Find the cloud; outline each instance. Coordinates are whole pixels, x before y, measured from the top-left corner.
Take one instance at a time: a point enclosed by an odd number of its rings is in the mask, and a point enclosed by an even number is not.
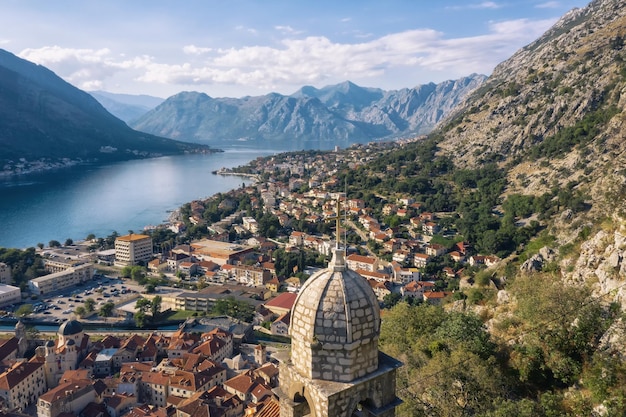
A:
[[[344,23],[349,22],[353,19],[350,17],[346,17],[341,19],[340,18],[340,22]]]
[[[108,48],[96,49],[85,49],[63,48],[56,46],[49,46],[36,49],[29,48],[22,51],[17,55],[22,58],[42,65],[51,69],[67,81],[83,89],[90,89],[95,85],[103,86],[103,80],[113,77],[117,73],[123,72],[128,70],[144,68],[152,59],[146,56],[139,56],[124,60],[122,56],[114,57]]]
[[[198,47],[194,45],[188,45],[183,47],[183,51],[185,54],[196,55],[200,55],[208,53],[212,51],[212,48],[202,47]]]
[[[234,28],[238,31],[244,31],[254,35],[258,35],[258,31],[256,29],[247,27],[242,25],[239,25]]]
[[[296,30],[290,26],[286,26],[278,25],[273,28],[277,30],[284,34],[295,35],[301,34],[304,32],[302,31]]]
[[[455,10],[478,9],[498,9],[504,6],[492,1],[484,1],[480,3],[472,3],[460,6],[449,6],[445,9]]]
[[[414,74],[444,74],[448,78],[463,76],[474,72],[488,74],[499,63],[513,54],[516,50],[540,36],[554,21],[520,19],[490,23],[489,32],[485,35],[461,38],[446,38],[444,33],[429,29],[414,29],[351,43],[340,43],[323,36],[311,36],[299,38],[286,38],[276,44],[220,49],[213,49],[190,45],[183,47],[187,61],[173,64],[165,59],[144,55],[132,57],[115,54],[110,49],[73,49],[56,46],[23,50],[20,56],[48,67],[70,82],[82,88],[104,85],[107,81],[121,77],[155,85],[170,85],[179,91],[187,86],[226,85],[265,90],[289,89],[306,84],[318,84],[324,82],[336,82],[347,79],[356,80],[374,79],[399,71]]]
[[[542,3],[535,6],[537,8],[551,8],[555,9],[560,7],[560,3],[557,1],[547,1],[549,2]]]

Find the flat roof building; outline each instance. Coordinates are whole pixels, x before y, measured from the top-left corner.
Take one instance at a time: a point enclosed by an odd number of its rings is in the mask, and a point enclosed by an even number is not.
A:
[[[152,259],[153,253],[153,246],[152,239],[149,235],[135,234],[131,234],[117,237],[115,241],[115,266],[130,266],[140,264],[146,264]]]
[[[0,282],[3,283],[7,283],[5,284],[11,283],[12,279],[11,268],[5,263],[0,262]]]
[[[94,272],[93,264],[82,264],[57,272],[29,280],[29,288],[32,293],[40,295],[48,294],[52,292],[59,291],[72,287],[80,283],[88,281],[92,279]]]
[[[193,255],[197,258],[206,261],[212,261],[219,265],[229,264],[233,264],[235,260],[253,251],[253,247],[226,242],[217,241],[208,239],[204,239],[191,244],[193,251]]]
[[[19,287],[4,284],[0,284],[0,306],[4,306],[21,302],[21,291]]]

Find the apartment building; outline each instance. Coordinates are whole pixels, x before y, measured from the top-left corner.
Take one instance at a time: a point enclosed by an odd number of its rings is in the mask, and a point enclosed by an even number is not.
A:
[[[8,284],[12,282],[12,278],[11,269],[7,264],[0,262],[0,283],[3,283]]]
[[[29,405],[34,403],[41,395],[47,391],[47,386],[44,371],[44,363],[36,361],[17,362],[0,375],[0,402],[3,408],[11,410],[16,409],[20,409],[25,410]]]
[[[137,234],[131,234],[118,237],[115,241],[115,266],[130,266],[140,264],[146,264],[152,259],[153,253],[153,245],[151,237],[147,235]]]
[[[40,295],[45,295],[56,291],[60,291],[74,286],[80,283],[88,281],[92,279],[94,272],[93,264],[83,264],[67,268],[67,269],[29,280],[29,288],[32,293]]]
[[[19,287],[4,284],[0,284],[0,307],[20,302],[21,300],[21,291]]]

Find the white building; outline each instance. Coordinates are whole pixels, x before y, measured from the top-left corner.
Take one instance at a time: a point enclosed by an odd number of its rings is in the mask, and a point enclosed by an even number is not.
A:
[[[243,227],[247,230],[252,233],[256,233],[258,230],[258,224],[256,220],[254,218],[250,217],[243,217],[242,220],[243,223]]]
[[[32,293],[40,295],[45,295],[57,291],[72,287],[80,283],[88,281],[92,279],[94,272],[93,264],[88,263],[71,267],[59,272],[49,274],[44,276],[29,280],[29,288]]]
[[[21,291],[19,287],[4,284],[0,284],[0,306],[4,306],[16,303],[21,301]]]
[[[0,283],[4,283],[7,284],[11,283],[12,280],[11,269],[7,264],[0,262]]]
[[[151,237],[147,235],[137,234],[131,234],[118,237],[115,241],[115,266],[130,266],[142,263],[146,263],[152,259],[153,253],[153,245]]]
[[[29,405],[35,403],[40,396],[47,391],[47,385],[44,372],[44,364],[34,359],[27,362],[18,362],[14,364],[7,370],[0,375],[0,404],[1,408],[10,410],[17,409],[25,410]]]

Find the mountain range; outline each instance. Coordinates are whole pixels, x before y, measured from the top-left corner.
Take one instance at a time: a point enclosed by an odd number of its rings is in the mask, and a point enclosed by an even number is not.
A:
[[[118,118],[127,123],[137,119],[163,102],[163,98],[146,95],[138,95],[111,93],[104,91],[90,91],[89,94],[96,98],[105,109]]]
[[[193,142],[222,144],[235,141],[274,141],[322,142],[344,144],[428,133],[458,103],[484,82],[487,76],[474,74],[458,80],[427,84],[412,88],[390,91],[373,88],[365,88],[348,81],[319,89],[308,85],[289,96],[273,93],[262,96],[235,98],[213,98],[203,93],[193,92],[182,92],[169,98],[158,106],[130,124],[135,129],[161,136]]]
[[[177,153],[208,149],[209,148],[176,141],[133,130],[122,121],[112,115],[92,96],[66,82],[46,68],[22,59],[0,48],[0,145],[2,149],[0,160],[7,170],[18,161],[44,161],[75,160],[88,161],[117,160]]]

